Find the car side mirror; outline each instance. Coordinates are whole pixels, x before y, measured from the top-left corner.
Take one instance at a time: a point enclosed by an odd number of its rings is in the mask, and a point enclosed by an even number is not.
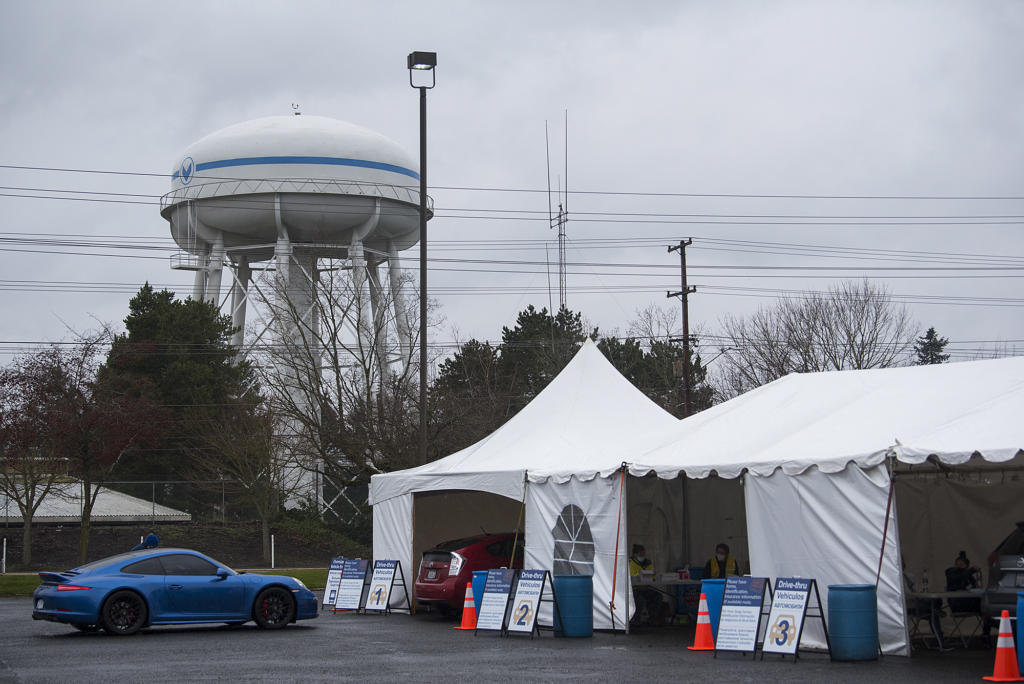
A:
[[[226,580],[230,575],[227,570],[222,569],[218,569],[216,576],[221,580]]]

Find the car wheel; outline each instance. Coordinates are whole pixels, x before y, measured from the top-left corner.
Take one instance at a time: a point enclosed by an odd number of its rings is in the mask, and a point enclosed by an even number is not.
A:
[[[99,625],[72,624],[72,627],[82,632],[87,633],[91,633],[96,632],[100,629]]]
[[[141,596],[133,591],[122,590],[113,593],[104,601],[101,611],[101,623],[104,630],[109,634],[120,636],[134,634],[146,624],[148,613],[147,607]]]
[[[265,629],[281,629],[294,620],[296,608],[295,602],[290,592],[280,587],[270,587],[260,592],[256,598],[253,610],[254,619],[258,627]]]

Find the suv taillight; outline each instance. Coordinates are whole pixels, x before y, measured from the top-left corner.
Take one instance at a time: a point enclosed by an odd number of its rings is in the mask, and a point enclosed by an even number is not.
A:
[[[459,573],[465,560],[465,558],[458,553],[452,552],[450,561],[449,562],[449,567],[448,576],[457,576]]]

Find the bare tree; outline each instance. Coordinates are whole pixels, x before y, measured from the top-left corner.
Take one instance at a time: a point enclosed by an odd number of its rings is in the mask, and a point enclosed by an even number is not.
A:
[[[382,287],[372,262],[365,280],[353,273],[347,260],[308,261],[304,270],[285,279],[278,273],[263,278],[254,289],[260,310],[266,313],[262,321],[264,344],[255,345],[251,354],[260,373],[262,388],[279,422],[280,449],[292,452],[285,460],[309,473],[329,473],[339,491],[352,484],[365,484],[372,474],[412,465],[415,450],[407,450],[418,421],[418,380],[416,327],[408,318],[415,292],[408,277],[388,288]]]
[[[99,494],[120,460],[140,448],[152,444],[159,436],[167,410],[152,400],[148,381],[112,372],[100,375],[98,358],[110,341],[109,331],[80,336],[73,350],[60,356],[61,370],[67,377],[66,386],[54,404],[52,430],[58,435],[56,452],[67,459],[69,472],[79,480],[82,512],[81,517],[79,553],[81,562],[87,559],[92,512]]]
[[[886,288],[865,280],[858,282],[843,282],[822,293],[811,293],[804,297],[781,297],[774,306],[761,309],[746,318],[726,317],[721,322],[725,337],[722,347],[722,358],[716,377],[717,388],[725,396],[734,396],[793,372],[803,372],[888,367],[905,364],[917,328],[905,306],[894,304]]]
[[[232,495],[232,499],[252,508],[261,522],[263,560],[270,562],[270,525],[278,516],[285,501],[294,495],[299,481],[294,475],[297,469],[281,456],[280,438],[275,431],[278,422],[270,410],[240,401],[231,405],[220,407],[214,420],[201,420],[193,426],[194,442],[191,476],[203,487],[205,483],[217,482],[216,490],[220,492],[220,481]]]
[[[645,350],[644,374],[640,377],[633,376],[623,368],[619,369],[645,392],[650,398],[677,417],[684,417],[686,413],[685,393],[683,388],[685,369],[680,310],[675,306],[661,306],[653,303],[636,312],[636,317],[629,322],[627,341],[636,339]],[[708,384],[708,369],[702,359],[700,340],[703,332],[699,327],[690,331],[689,338],[690,375],[689,380],[689,409],[692,414],[712,406],[714,396],[713,388]]]
[[[79,551],[82,562],[87,556],[92,512],[99,494],[117,461],[135,448],[148,443],[159,429],[164,410],[147,399],[139,384],[111,374],[103,383],[97,380],[99,350],[107,337],[105,332],[90,336],[81,336],[76,344],[63,348],[51,348],[26,361],[20,370],[16,366],[7,379],[14,381],[13,392],[4,396],[4,479],[11,494],[25,505],[24,513],[33,513],[47,494],[58,495],[54,473],[68,474],[78,479],[80,502],[82,507]],[[61,488],[65,496],[74,488]],[[18,377],[25,383],[18,389]]]
[[[662,340],[669,343],[673,335],[677,336],[681,329],[679,308],[673,307],[663,307],[651,302],[647,307],[637,310],[635,318],[630,321],[627,330],[628,336],[641,340]]]

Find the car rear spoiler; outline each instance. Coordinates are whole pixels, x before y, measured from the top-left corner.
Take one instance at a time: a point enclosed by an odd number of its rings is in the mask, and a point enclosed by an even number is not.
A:
[[[56,585],[68,582],[70,578],[64,574],[51,572],[46,572],[40,571],[39,574],[42,584],[47,585]]]

